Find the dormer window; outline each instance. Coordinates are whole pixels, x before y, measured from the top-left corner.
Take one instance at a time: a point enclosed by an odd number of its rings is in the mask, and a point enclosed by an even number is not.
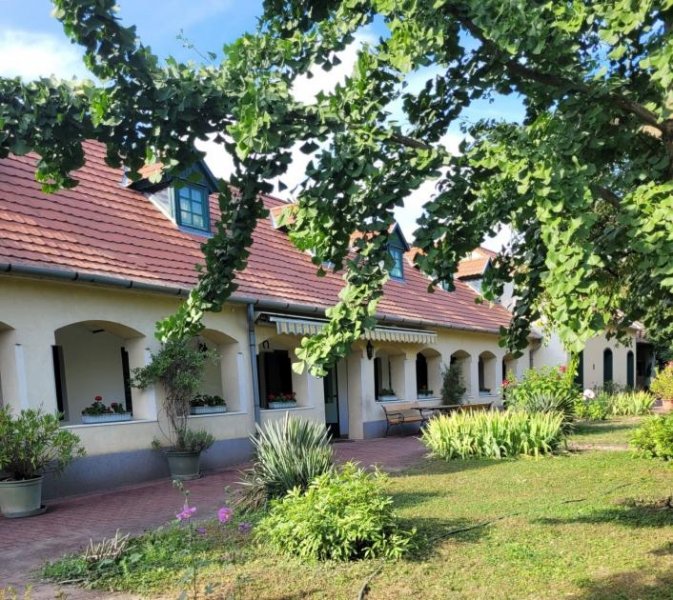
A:
[[[175,187],[175,195],[177,207],[176,213],[178,224],[185,227],[206,231],[209,231],[209,207],[207,190],[201,186],[187,184],[183,184]]]
[[[393,259],[394,263],[389,272],[390,276],[396,279],[404,279],[404,264],[403,266],[404,258],[404,251],[403,249],[393,245],[389,245],[389,250],[390,254]]]
[[[204,162],[202,160],[174,176],[163,172],[160,163],[158,167],[159,180],[157,180],[157,165],[149,165],[141,171],[142,178],[130,184],[131,188],[144,193],[147,198],[181,229],[191,233],[210,236],[210,209],[209,196],[219,190],[219,184]]]

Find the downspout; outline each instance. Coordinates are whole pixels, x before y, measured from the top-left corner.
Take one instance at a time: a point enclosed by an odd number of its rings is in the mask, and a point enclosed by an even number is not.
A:
[[[254,412],[255,423],[260,425],[261,421],[260,406],[261,406],[259,384],[257,356],[257,348],[254,318],[254,305],[250,302],[247,306],[247,318],[248,328],[249,348],[251,365]]]

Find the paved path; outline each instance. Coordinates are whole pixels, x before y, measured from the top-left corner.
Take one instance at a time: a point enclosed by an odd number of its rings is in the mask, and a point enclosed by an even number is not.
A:
[[[34,572],[44,561],[83,549],[91,539],[96,540],[114,535],[117,529],[134,534],[159,526],[175,518],[183,502],[180,492],[167,479],[101,493],[49,501],[49,509],[44,515],[23,519],[10,520],[0,517],[0,588],[11,586],[20,590],[30,583],[34,584],[31,600],[50,600],[57,597],[58,589],[37,583]],[[337,461],[355,460],[366,466],[377,465],[390,472],[400,471],[419,462],[424,454],[424,448],[416,437],[391,437],[373,440],[339,442],[334,445]],[[241,467],[210,473],[202,479],[185,484],[190,491],[190,504],[197,507],[200,515],[209,515],[226,502],[225,486],[234,486],[240,478]],[[115,595],[80,591],[67,587],[65,596],[70,600],[89,598],[111,598]],[[119,594],[118,598],[131,598]]]

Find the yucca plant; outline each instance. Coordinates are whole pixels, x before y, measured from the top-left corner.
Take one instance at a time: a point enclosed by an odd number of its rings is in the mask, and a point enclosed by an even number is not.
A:
[[[270,499],[283,497],[289,491],[297,487],[303,492],[316,477],[329,471],[333,463],[333,452],[330,443],[330,437],[324,425],[303,419],[294,418],[286,414],[282,421],[266,423],[264,427],[257,427],[257,435],[250,437],[255,450],[252,468],[247,472],[242,483],[244,487],[244,495],[243,504],[249,507],[257,507],[264,504]]]
[[[651,413],[655,401],[655,397],[647,391],[635,391],[633,392],[621,392],[610,397],[609,404],[611,414],[618,416],[631,416],[646,415]]]
[[[531,455],[536,456],[549,453],[556,449],[564,437],[563,429],[564,417],[562,413],[529,413],[519,410],[504,412],[456,413],[449,416],[444,415],[431,420],[423,432],[422,441],[429,449],[432,455],[446,460],[475,457],[486,458],[501,458],[522,455]]]

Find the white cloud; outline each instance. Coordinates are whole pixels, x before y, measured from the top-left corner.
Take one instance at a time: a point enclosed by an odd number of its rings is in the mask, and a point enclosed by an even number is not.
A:
[[[80,49],[69,42],[64,36],[58,37],[53,35],[17,30],[7,30],[0,32],[0,75],[7,77],[19,76],[26,80],[31,80],[43,76],[47,77],[52,75],[67,79],[74,77],[82,78],[93,77],[86,69],[82,62]]]

